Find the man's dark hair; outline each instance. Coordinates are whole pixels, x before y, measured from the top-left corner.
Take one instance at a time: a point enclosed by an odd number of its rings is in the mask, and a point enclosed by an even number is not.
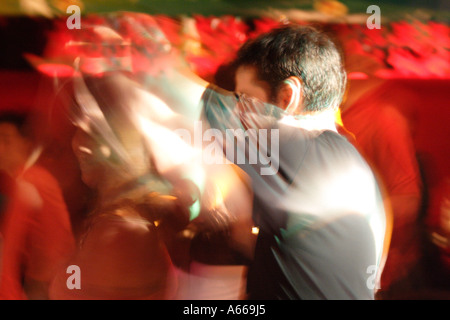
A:
[[[274,102],[282,81],[291,76],[297,76],[302,82],[304,110],[310,112],[323,110],[330,107],[338,106],[342,101],[347,80],[342,58],[340,53],[333,41],[325,34],[310,26],[303,26],[290,24],[276,28],[253,39],[244,44],[239,50],[234,64],[235,68],[241,66],[252,66],[256,67],[259,79],[268,82],[272,90],[271,97]]]

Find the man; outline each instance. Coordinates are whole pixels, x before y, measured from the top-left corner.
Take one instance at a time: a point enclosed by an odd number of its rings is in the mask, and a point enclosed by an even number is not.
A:
[[[46,299],[49,282],[55,271],[70,255],[74,245],[69,215],[61,191],[55,178],[45,169],[35,163],[36,157],[36,150],[29,120],[25,114],[14,112],[1,112],[0,117],[0,169],[7,173],[14,181],[5,214],[1,232],[3,236],[2,268],[0,282],[0,299]]]
[[[342,136],[338,134],[335,124],[335,114],[342,100],[346,83],[346,76],[340,54],[330,39],[311,27],[285,25],[246,43],[239,51],[236,62],[236,93],[226,91],[209,84],[183,70],[167,70],[162,81],[152,83],[151,90],[175,105],[184,115],[194,117],[201,112],[213,128],[221,129],[227,139],[217,139],[225,150],[236,149],[235,135],[229,134],[229,129],[246,131],[245,143],[238,143],[236,155],[228,160],[235,162],[243,155],[247,162],[238,164],[251,177],[254,194],[253,216],[259,230],[253,261],[249,271],[247,287],[249,299],[373,299],[383,260],[385,233],[385,212],[377,183],[371,170],[353,146]],[[176,97],[164,95],[169,91],[157,86],[168,84],[181,89]],[[258,140],[258,135],[251,133],[250,129],[266,130],[266,141]]]

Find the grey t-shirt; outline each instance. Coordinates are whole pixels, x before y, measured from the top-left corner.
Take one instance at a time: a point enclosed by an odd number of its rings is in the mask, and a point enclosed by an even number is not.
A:
[[[351,143],[334,131],[308,131],[285,123],[283,110],[252,98],[211,87],[206,90],[202,99],[204,115],[212,127],[224,133],[223,150],[228,159],[238,165],[251,177],[254,196],[253,219],[260,229],[255,251],[255,257],[248,274],[248,291],[250,299],[373,299],[376,282],[376,270],[380,265],[385,233],[385,211],[377,183],[372,171]]]

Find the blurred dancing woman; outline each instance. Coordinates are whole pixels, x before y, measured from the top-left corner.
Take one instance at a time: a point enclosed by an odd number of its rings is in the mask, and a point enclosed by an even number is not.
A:
[[[229,243],[246,255],[251,254],[248,238],[251,236],[249,191],[232,165],[214,165],[204,166],[197,158],[201,155],[191,142],[184,140],[176,130],[181,129],[190,135],[192,128],[186,118],[175,113],[160,99],[143,89],[133,74],[114,64],[117,59],[108,55],[112,50],[101,59],[82,54],[76,59],[80,72],[73,79],[73,95],[75,103],[70,105],[71,115],[77,128],[73,141],[73,150],[79,162],[83,181],[97,193],[96,203],[86,222],[86,229],[81,238],[77,255],[66,265],[78,265],[81,275],[81,289],[69,289],[65,283],[69,276],[63,269],[54,280],[51,291],[52,299],[186,299],[199,297],[199,280],[209,298],[224,298],[223,292],[229,292],[229,285],[219,277],[214,294],[210,287],[210,272],[197,272],[195,277],[191,277],[190,266],[192,259],[190,252],[191,239],[196,235],[212,232],[230,232],[233,236]],[[81,46],[103,44],[122,45],[125,41],[110,28],[101,26],[81,30]],[[232,291],[236,296],[240,293],[238,284]]]
[[[63,269],[53,282],[50,295],[51,299],[167,299],[173,296],[175,288],[172,260],[169,255],[168,247],[170,236],[187,224],[189,215],[187,210],[192,201],[178,196],[173,185],[159,176],[148,152],[147,146],[140,131],[136,128],[127,109],[134,101],[130,98],[130,94],[120,90],[117,80],[114,76],[86,80],[87,86],[80,78],[75,92],[81,110],[76,119],[77,130],[73,139],[73,150],[79,162],[83,181],[96,192],[96,203],[86,222],[86,229],[80,240],[77,254],[67,265],[77,265],[80,271],[81,288],[72,290],[65,285],[69,275]],[[188,185],[180,182],[179,188],[189,192]]]

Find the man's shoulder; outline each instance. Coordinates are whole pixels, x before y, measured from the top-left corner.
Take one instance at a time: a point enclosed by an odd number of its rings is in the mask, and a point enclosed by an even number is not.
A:
[[[346,135],[342,134],[342,132],[337,132],[330,130],[314,130],[312,131],[300,128],[293,127],[284,125],[280,125],[276,128],[280,130],[279,138],[280,136],[280,144],[285,144],[288,146],[293,146],[293,142],[298,144],[303,143],[308,145],[311,144],[316,144],[320,146],[333,146],[345,149],[354,150],[354,145],[350,138],[352,137],[350,134]]]

